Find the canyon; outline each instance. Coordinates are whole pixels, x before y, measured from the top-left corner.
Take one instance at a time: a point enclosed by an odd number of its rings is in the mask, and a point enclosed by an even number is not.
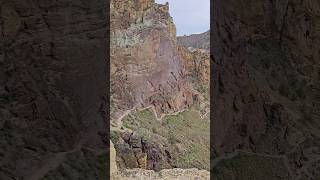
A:
[[[169,13],[169,4],[158,4],[151,0],[130,0],[125,2],[120,0],[111,0],[111,47],[111,140],[114,145],[116,153],[115,159],[118,171],[123,174],[123,171],[133,173],[132,169],[140,168],[139,172],[151,173],[154,178],[159,179],[158,173],[171,172],[164,169],[172,169],[172,172],[187,173],[189,177],[200,169],[204,170],[204,177],[209,178],[210,159],[209,142],[210,131],[209,126],[210,99],[209,90],[209,81],[210,71],[208,51],[194,47],[192,50],[187,47],[178,44],[175,25]],[[190,174],[185,169],[192,169]]]

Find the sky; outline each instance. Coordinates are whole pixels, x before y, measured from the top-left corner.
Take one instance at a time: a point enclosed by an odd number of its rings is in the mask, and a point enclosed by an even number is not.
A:
[[[160,4],[164,4],[169,1],[169,8],[170,14],[173,18],[174,22],[176,26],[178,36],[202,33],[210,29],[210,0],[155,0],[156,3]]]

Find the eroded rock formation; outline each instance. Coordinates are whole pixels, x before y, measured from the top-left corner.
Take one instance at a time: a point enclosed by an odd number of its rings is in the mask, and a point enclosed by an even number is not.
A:
[[[106,179],[105,167],[101,169],[107,163],[106,122],[104,110],[107,106],[103,98],[106,94],[106,84],[108,80],[106,75],[107,23],[107,1],[86,1],[76,0],[72,1],[26,0],[1,0],[0,5],[0,139],[0,179],[4,180],[23,179],[41,179],[45,177],[49,179],[89,179],[95,178]]]
[[[111,114],[112,120],[111,124],[112,138],[117,154],[117,164],[120,169],[137,168],[159,171],[163,169],[180,168],[192,168],[209,169],[209,86],[209,54],[206,50],[196,49],[189,50],[182,46],[178,45],[175,30],[175,26],[169,13],[169,4],[157,4],[152,1],[131,0],[126,2],[118,0],[112,0],[111,5],[111,106]],[[187,136],[192,136],[188,140]]]
[[[204,170],[192,169],[171,169],[161,170],[160,172],[156,172],[152,170],[136,169],[134,169],[118,171],[116,166],[114,166],[116,162],[115,160],[116,156],[114,147],[110,146],[111,155],[110,159],[110,163],[113,167],[111,177],[112,180],[124,180],[143,179],[147,179],[164,180],[162,179],[171,180],[178,180],[195,179],[208,180],[210,179],[210,175],[208,171]]]
[[[212,132],[213,146],[219,159],[240,150],[253,153],[260,157],[270,158],[281,158],[289,175],[279,175],[280,179],[319,179],[320,175],[318,170],[319,166],[320,138],[319,128],[320,124],[318,120],[320,116],[319,105],[319,57],[320,53],[318,49],[320,38],[319,24],[320,20],[319,2],[315,0],[307,1],[290,0],[286,1],[255,1],[247,0],[243,1],[233,0],[229,1],[213,0],[212,35],[211,49],[212,53],[212,63],[214,63],[213,75],[213,122],[214,126]],[[266,176],[266,172],[253,175],[246,174],[255,179],[279,179],[274,176]],[[217,171],[217,176],[222,177],[221,173],[231,172],[239,177],[244,173],[236,170],[232,171]],[[263,172],[262,168],[256,168],[256,172]],[[239,164],[236,158],[234,163]],[[217,169],[221,169],[217,164]]]
[[[112,49],[111,58],[112,93],[113,99],[112,117],[116,119],[125,111],[137,107],[144,107],[153,106],[159,118],[163,114],[172,113],[186,108],[190,106],[195,102],[194,97],[196,94],[190,86],[186,78],[187,71],[184,67],[184,61],[179,54],[176,42],[175,26],[173,23],[168,11],[168,5],[157,4],[152,1],[130,1],[126,2],[113,0],[111,6],[111,45]],[[138,4],[144,4],[139,6]]]

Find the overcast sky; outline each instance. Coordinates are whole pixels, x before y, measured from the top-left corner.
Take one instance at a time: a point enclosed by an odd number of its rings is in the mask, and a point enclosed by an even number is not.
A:
[[[185,35],[196,34],[204,32],[210,29],[210,0],[155,0],[156,3],[161,4],[165,4],[165,2],[169,2],[170,15],[173,17],[174,22],[176,26],[178,36]]]

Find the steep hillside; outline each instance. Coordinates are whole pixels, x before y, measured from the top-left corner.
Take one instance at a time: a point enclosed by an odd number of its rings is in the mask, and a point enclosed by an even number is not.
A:
[[[178,36],[177,39],[179,44],[186,47],[186,48],[191,47],[200,49],[204,49],[209,51],[210,45],[210,31],[206,31],[206,32],[199,34],[194,34],[187,36]]]
[[[213,6],[212,28],[211,35],[213,39],[211,46],[213,55],[213,105],[213,128],[212,132],[213,144],[216,151],[216,157],[213,163],[216,179],[231,179],[235,176],[241,179],[320,179],[320,155],[320,100],[319,67],[320,20],[319,1],[314,0],[308,1],[253,1],[247,0],[243,1],[233,0],[229,1],[215,0]]]
[[[192,168],[209,169],[209,86],[209,54],[198,50],[191,52],[177,44],[175,26],[169,13],[169,4],[157,4],[150,0],[130,0],[125,2],[121,0],[112,0],[111,5],[111,124],[111,139],[114,144],[117,154],[117,164],[119,169],[141,168],[159,171],[163,169],[180,168]]]

